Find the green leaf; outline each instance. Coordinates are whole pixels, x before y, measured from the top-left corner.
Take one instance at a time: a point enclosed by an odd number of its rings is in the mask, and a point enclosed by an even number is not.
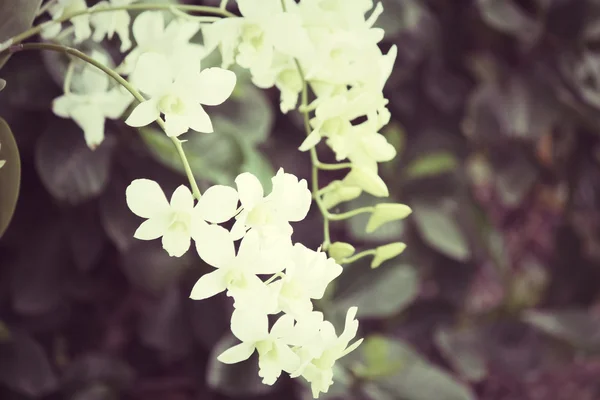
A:
[[[220,184],[231,185],[239,172],[244,161],[243,147],[235,137],[227,133],[212,133],[208,134],[193,132],[189,132],[184,137],[183,147],[191,168],[196,179],[205,179]],[[178,153],[170,138],[161,131],[150,127],[146,127],[139,130],[142,138],[155,158],[167,166],[182,173],[186,173]]]
[[[459,167],[459,161],[452,153],[446,152],[435,152],[421,157],[410,163],[404,173],[411,179],[414,179],[435,176],[447,173],[452,172]]]
[[[421,357],[411,348],[400,340],[381,336],[376,336],[377,343],[380,348],[384,343],[387,350],[387,359],[392,360],[399,365],[398,371],[391,375],[387,375],[374,378],[364,384],[363,389],[366,394],[373,399],[384,400],[475,400],[474,396],[470,389],[457,381],[444,371],[432,365]],[[367,337],[367,341],[373,339]]]
[[[30,28],[34,20],[37,11],[40,7],[42,0],[20,0],[15,2],[14,0],[0,0],[0,14],[1,18],[0,25],[0,44],[14,36],[23,32]],[[0,69],[8,59],[8,57],[0,59]]]
[[[264,189],[265,193],[269,193],[271,191],[272,183],[272,179],[275,174],[275,171],[268,158],[263,154],[248,144],[243,144],[244,157],[244,161],[240,172],[249,172],[255,175],[261,183]]]
[[[333,300],[334,308],[342,310],[346,310],[354,305],[358,307],[357,317],[384,318],[396,315],[412,302],[417,295],[419,286],[418,275],[412,266],[405,265],[386,265],[374,270],[363,263],[356,263],[349,267],[353,269],[352,280],[349,284],[340,283],[340,287]]]
[[[466,379],[473,382],[478,382],[485,378],[488,373],[481,338],[480,332],[473,328],[464,328],[460,329],[452,328],[441,328],[436,331],[434,339],[437,346],[443,355],[460,375]]]
[[[366,379],[374,379],[381,378],[392,375],[398,372],[403,365],[402,361],[396,358],[392,358],[390,350],[389,340],[382,336],[376,335],[372,335],[367,338],[361,346],[361,350],[364,358],[364,365],[360,364],[354,368],[354,372],[360,377]]]
[[[539,311],[529,311],[523,317],[525,321],[531,325],[552,336],[565,341],[573,346],[587,351],[600,352],[600,318],[585,310],[575,309],[563,309],[565,310]]]
[[[449,257],[461,261],[465,261],[469,259],[471,255],[471,251],[464,234],[458,225],[454,217],[445,212],[441,207],[437,207],[430,205],[416,203],[412,206],[413,212],[413,217],[424,240],[427,244]]]
[[[57,389],[59,382],[51,362],[43,347],[35,340],[30,336],[24,332],[15,332],[11,341],[0,344],[0,384],[30,398],[41,398]]]
[[[15,210],[18,198],[20,186],[21,172],[20,158],[17,145],[9,126],[4,119],[0,118],[0,160],[4,161],[4,165],[0,169],[0,237],[4,234],[11,220]]]
[[[112,154],[115,144],[114,136],[107,136],[101,144],[94,150],[88,148],[84,139],[84,135],[80,128],[70,120],[54,119],[37,141],[36,146],[35,162],[36,168],[45,187],[56,199],[72,204],[80,204],[102,193],[108,182]]]
[[[239,140],[255,145],[264,142],[271,132],[274,120],[274,113],[271,104],[263,91],[257,88],[250,83],[243,84],[239,84],[231,97],[227,101],[220,105],[209,110],[214,129],[214,134],[223,134],[225,133],[233,135]]]

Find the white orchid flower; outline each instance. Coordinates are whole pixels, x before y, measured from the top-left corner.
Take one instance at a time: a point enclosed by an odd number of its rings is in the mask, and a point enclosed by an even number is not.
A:
[[[322,321],[319,332],[319,337],[313,344],[320,346],[320,356],[312,358],[308,363],[306,359],[301,361],[301,366],[290,375],[294,377],[302,376],[311,384],[311,388],[314,398],[318,398],[320,392],[326,393],[333,382],[333,368],[336,361],[354,350],[361,344],[363,339],[360,339],[349,345],[350,341],[355,337],[358,330],[358,322],[355,318],[357,311],[357,307],[351,307],[348,311],[346,315],[345,325],[343,333],[338,337],[332,324],[327,321]],[[314,345],[311,349],[314,355],[315,350]],[[310,356],[311,352],[305,353]]]
[[[283,169],[279,169],[276,176],[272,178],[273,188],[271,193],[265,197],[263,188],[257,177],[247,172],[239,175],[235,180],[242,208],[241,212],[236,217],[236,221],[232,229],[232,233],[235,238],[241,238],[247,230],[256,230],[265,243],[282,238],[289,238],[294,231],[289,222],[297,222],[305,219],[311,204],[312,196],[305,179],[300,180],[292,174],[285,173]]]
[[[324,252],[312,250],[297,242],[291,250],[291,262],[286,268],[284,276],[269,285],[278,295],[279,310],[298,318],[313,311],[311,299],[322,299],[327,286],[342,273],[342,267],[335,262],[332,258],[328,258]]]
[[[223,229],[216,225],[212,225],[208,223],[222,223],[233,217],[238,202],[237,194],[233,188],[217,185],[208,189],[195,206],[192,194],[188,187],[182,185],[176,189],[169,202],[164,193],[157,182],[146,179],[137,179],[130,184],[126,191],[127,204],[134,214],[147,219],[135,232],[134,237],[141,240],[152,240],[162,237],[163,248],[172,256],[179,257],[186,253],[190,247],[192,235],[197,242],[207,236],[211,236],[214,230]]]
[[[259,354],[259,375],[265,384],[271,385],[275,383],[282,371],[291,372],[299,366],[300,359],[290,348],[288,338],[294,336],[294,319],[288,315],[280,316],[269,332],[268,320],[267,315],[249,311],[234,310],[231,321],[231,329],[233,333],[242,343],[228,349],[218,356],[218,360],[227,364],[237,363],[248,359],[257,350]]]
[[[132,47],[129,31],[130,30],[131,18],[127,10],[116,10],[118,11],[102,12],[91,14],[90,20],[91,24],[94,28],[94,32],[91,39],[99,43],[105,38],[112,39],[115,33],[118,35],[121,42],[120,51],[125,52]],[[124,6],[134,3],[139,0],[103,0],[96,4],[93,8],[100,8]]]
[[[71,118],[83,131],[87,145],[92,149],[96,148],[104,139],[105,119],[119,119],[133,100],[133,96],[121,87],[117,86],[110,89],[110,78],[103,72],[91,65],[86,65],[83,69],[80,76],[77,76],[79,93],[67,92],[53,101],[52,109],[55,114],[63,118]],[[95,51],[91,56],[104,64],[108,63],[107,57],[101,53]]]
[[[205,235],[202,240],[196,240],[196,248],[199,255],[207,264],[213,266],[216,270],[202,276],[194,286],[190,295],[192,299],[199,300],[211,297],[221,292],[226,291],[237,300],[241,298],[249,298],[244,293],[250,293],[257,298],[252,301],[258,304],[272,303],[270,292],[257,275],[266,274],[273,274],[279,272],[285,268],[285,262],[267,258],[261,255],[257,234],[248,234],[242,240],[236,255],[233,239],[229,231],[221,227],[216,226],[211,230],[210,235]],[[272,304],[272,309],[277,305]]]
[[[196,21],[178,18],[173,20],[165,27],[164,13],[160,11],[145,11],[136,17],[132,25],[132,30],[136,45],[126,57],[121,65],[117,68],[118,72],[126,76],[133,72],[141,55],[147,53],[157,53],[165,56],[169,62],[172,69],[176,75],[180,66],[194,62],[198,63],[204,54],[204,47],[198,44],[190,43],[191,38],[200,30],[200,24]]]
[[[200,71],[199,65],[190,62],[182,66],[176,75],[172,69],[169,62],[165,56],[155,53],[146,53],[141,55],[135,69],[130,78],[132,83],[150,98],[139,104],[132,112],[125,122],[129,125],[135,127],[142,127],[150,124],[164,114],[165,118],[166,134],[170,136],[178,136],[192,129],[198,132],[208,133],[213,132],[212,122],[202,105],[214,106],[221,104],[232,94],[236,81],[236,75],[231,71],[218,68],[210,68]]]

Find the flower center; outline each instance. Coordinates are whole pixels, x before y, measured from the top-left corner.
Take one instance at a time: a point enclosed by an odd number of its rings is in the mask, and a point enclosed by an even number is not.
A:
[[[272,219],[272,213],[270,207],[265,203],[255,206],[249,213],[246,222],[248,226],[255,227],[265,225],[269,223]]]
[[[162,97],[159,103],[159,110],[164,114],[176,114],[180,115],[184,114],[185,110],[185,104],[180,97],[173,95],[169,94]]]

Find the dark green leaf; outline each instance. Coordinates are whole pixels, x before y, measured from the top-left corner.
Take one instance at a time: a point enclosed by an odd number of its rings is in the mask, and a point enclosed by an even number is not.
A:
[[[358,306],[357,317],[384,318],[396,315],[412,302],[418,293],[419,284],[417,272],[409,265],[384,265],[374,270],[361,263],[356,263],[351,267],[354,271],[352,282],[339,286],[341,287],[334,297],[333,304],[336,309],[345,310],[353,306]]]
[[[33,397],[41,397],[51,392],[56,389],[58,382],[56,375],[42,346],[24,332],[13,333],[13,340],[0,344],[0,382],[10,388],[19,393]]]
[[[452,153],[446,152],[437,152],[435,153],[427,154],[417,159],[410,164],[405,171],[405,174],[412,179],[429,177],[451,172],[455,170],[459,167],[459,163],[456,157]]]
[[[148,241],[144,241],[136,240],[126,251],[122,253],[121,264],[125,273],[133,284],[146,290],[152,293],[161,293],[173,284],[179,280],[185,270],[190,267],[193,261],[193,248],[181,257],[170,257],[166,251],[162,248],[160,240]]]
[[[53,99],[61,95],[60,87],[53,82],[42,61],[42,55],[36,52],[22,52],[8,63],[2,70],[2,77],[7,80],[7,85],[0,98],[0,107],[12,109],[38,111],[48,111],[51,107]],[[22,133],[18,133],[19,139]]]
[[[236,139],[255,145],[264,142],[271,132],[274,119],[274,114],[273,109],[264,92],[250,83],[239,83],[231,98],[221,105],[210,109],[209,111],[214,128],[214,133],[222,135],[226,133],[236,137]]]
[[[416,203],[410,207],[414,210],[412,215],[425,242],[435,249],[448,256],[456,260],[465,261],[469,259],[471,255],[471,251],[465,236],[454,217],[441,208],[421,203]]]
[[[20,186],[21,172],[20,158],[17,145],[9,126],[4,119],[0,118],[0,163],[4,164],[0,169],[0,237],[4,234],[11,220],[15,210],[19,193]]]
[[[68,255],[65,237],[58,218],[53,218],[48,221],[37,221],[40,225],[31,228],[26,242],[19,249],[12,268],[11,293],[13,309],[19,314],[32,315],[43,314],[59,307],[64,299],[64,273],[68,260]]]
[[[480,335],[478,331],[474,329],[457,329],[441,328],[436,333],[434,338],[437,346],[456,371],[464,378],[470,381],[477,382],[485,378],[488,372]]]
[[[37,170],[45,187],[57,199],[72,204],[79,204],[97,196],[102,193],[108,181],[112,154],[115,143],[115,139],[111,136],[107,136],[100,146],[93,150],[87,147],[83,133],[79,127],[69,120],[55,119],[47,128],[37,142],[35,160]]]
[[[0,45],[7,40],[14,36],[24,32],[31,27],[37,11],[38,11],[43,0],[20,0],[16,2],[12,0],[0,0],[0,18],[2,18],[0,22]],[[7,60],[7,59],[2,59],[0,62],[0,69]]]
[[[239,172],[244,161],[243,148],[235,137],[227,133],[223,134],[213,133],[208,134],[193,132],[189,132],[181,138],[185,140],[183,147],[195,177],[199,179],[205,179],[220,184],[232,184],[235,178]],[[153,155],[160,161],[172,169],[185,173],[180,157],[171,140],[161,131],[148,127],[140,129],[140,134]]]
[[[127,387],[132,383],[134,376],[134,370],[122,360],[105,353],[88,353],[76,357],[69,365],[63,375],[63,387],[66,392],[78,392],[88,390],[90,384],[99,384],[117,391]]]
[[[481,14],[486,23],[496,29],[514,36],[522,40],[526,43],[531,43],[538,37],[542,27],[540,23],[529,16],[512,0],[501,1],[491,0],[478,0],[477,3]]]
[[[227,335],[214,347],[209,360],[206,380],[209,387],[216,392],[233,397],[242,397],[263,395],[273,390],[274,386],[265,385],[261,382],[261,378],[258,375],[258,358],[256,353],[247,360],[236,364],[224,364],[216,359],[222,352],[239,343],[239,341],[231,335]]]
[[[106,237],[101,222],[95,202],[94,204],[87,204],[81,207],[74,208],[68,219],[69,229],[69,240],[72,257],[77,267],[83,271],[88,271],[93,267],[100,256],[106,242]]]
[[[519,205],[532,188],[536,181],[540,172],[534,162],[528,158],[526,154],[518,149],[512,149],[511,154],[504,157],[498,162],[495,168],[496,172],[496,183],[498,191],[502,201],[505,205],[513,207]]]
[[[412,349],[401,341],[390,338],[380,337],[378,341],[385,341],[388,352],[388,359],[398,363],[399,367],[398,372],[390,376],[386,375],[369,381],[363,386],[363,390],[373,399],[384,400],[474,400],[475,398],[471,391],[442,370],[432,365],[422,358]]]
[[[181,293],[178,286],[174,285],[168,290],[163,295],[156,303],[146,309],[139,324],[138,329],[140,337],[143,343],[159,352],[161,356],[165,361],[170,362],[183,358],[192,351],[193,341],[192,332],[183,312]]]
[[[248,144],[243,144],[244,152],[244,163],[241,167],[241,172],[249,172],[255,175],[261,183],[264,189],[265,193],[269,193],[271,191],[272,183],[272,179],[275,174],[275,171],[269,159],[263,154]]]
[[[596,352],[600,351],[600,318],[596,315],[592,314],[586,310],[576,309],[566,309],[562,310],[540,311],[530,311],[525,314],[524,319],[525,321],[546,333],[569,343],[573,346],[588,351],[592,351]]]

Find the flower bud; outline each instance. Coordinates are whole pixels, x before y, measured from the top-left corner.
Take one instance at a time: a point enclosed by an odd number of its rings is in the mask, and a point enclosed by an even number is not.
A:
[[[352,256],[355,252],[355,248],[351,244],[343,242],[335,242],[329,246],[328,250],[329,256],[333,258],[337,263],[341,263],[345,258]]]
[[[411,208],[407,205],[395,203],[382,203],[375,206],[367,225],[366,230],[367,233],[371,233],[384,224],[388,222],[405,218],[412,213]]]
[[[352,169],[344,179],[344,185],[357,187],[376,197],[385,197],[389,196],[389,191],[384,181],[377,175],[376,171],[371,171],[365,168],[357,167],[353,167]]]
[[[336,181],[340,184],[337,188],[331,191],[327,192],[323,195],[323,203],[327,209],[330,209],[338,205],[338,204],[352,200],[358,197],[363,192],[360,188],[352,186],[347,186],[343,185],[340,181]]]
[[[375,268],[379,267],[382,263],[395,257],[402,253],[406,249],[406,244],[400,242],[396,242],[381,246],[376,249],[375,255],[371,263],[371,268]]]

